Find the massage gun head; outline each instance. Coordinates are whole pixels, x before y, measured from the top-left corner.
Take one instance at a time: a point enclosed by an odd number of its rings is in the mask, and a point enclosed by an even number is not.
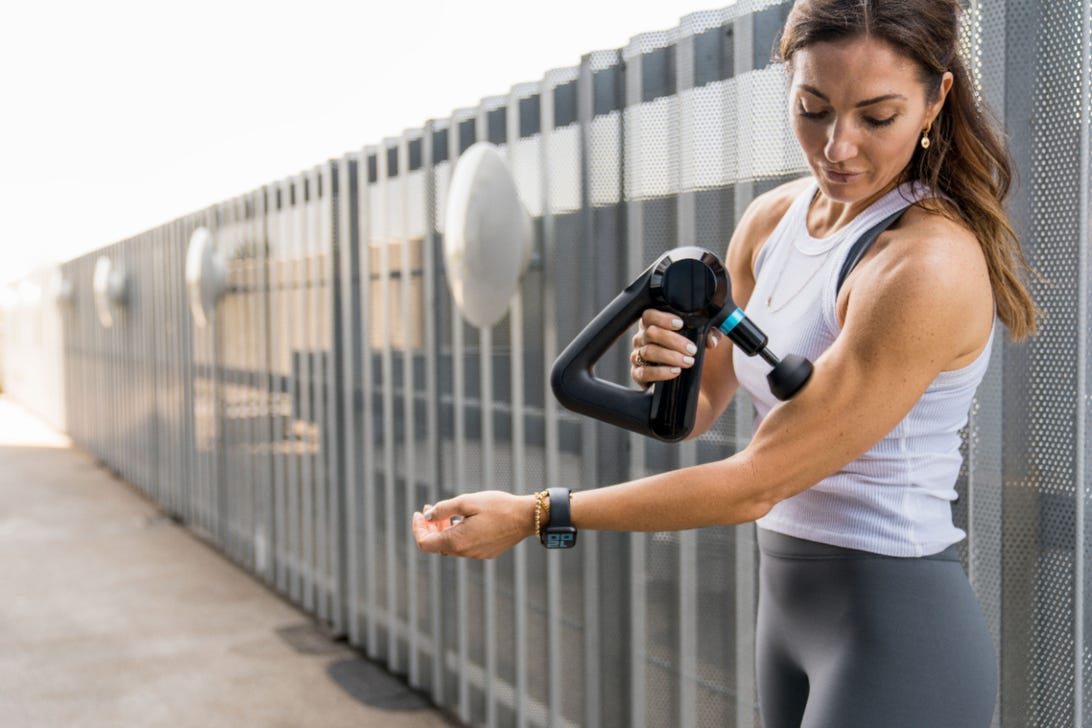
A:
[[[649,282],[651,293],[658,303],[680,316],[688,328],[701,328],[720,314],[725,305],[730,302],[730,286],[727,274],[717,256],[705,249],[690,246],[675,249],[662,256],[654,265]]]

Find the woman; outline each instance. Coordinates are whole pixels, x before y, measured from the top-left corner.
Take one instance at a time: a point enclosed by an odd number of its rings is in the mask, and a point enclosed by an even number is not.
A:
[[[985,623],[958,560],[955,544],[966,535],[952,524],[950,504],[960,464],[958,434],[986,368],[997,319],[1019,340],[1034,331],[1036,310],[1020,278],[1026,266],[1003,207],[1011,172],[1007,149],[976,104],[970,79],[958,52],[958,0],[799,0],[790,13],[779,49],[790,79],[790,121],[813,175],[762,195],[747,209],[728,246],[727,264],[736,300],[781,350],[803,354],[816,362],[813,377],[796,397],[782,404],[773,399],[765,383],[766,364],[709,342],[695,435],[710,428],[740,386],[750,393],[758,411],[756,430],[748,448],[724,460],[571,495],[569,516],[575,529],[660,531],[757,521],[761,554],[757,670],[764,726],[916,726],[966,728],[990,725],[996,697],[996,657]],[[454,497],[414,515],[418,546],[427,551],[490,559],[551,523],[547,498],[490,492]],[[669,379],[694,362],[671,314],[647,310],[633,342],[631,377],[642,386]],[[903,209],[904,213],[877,238],[840,286],[838,278],[851,246],[865,231]]]

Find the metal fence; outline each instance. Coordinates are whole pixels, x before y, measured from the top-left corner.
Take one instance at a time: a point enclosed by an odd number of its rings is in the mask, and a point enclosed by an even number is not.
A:
[[[785,116],[785,71],[767,60],[790,2],[742,0],[729,8],[686,16],[677,29],[637,36],[623,49],[589,53],[580,63],[385,141],[70,262],[61,268],[71,294],[45,297],[64,334],[57,343],[25,341],[9,318],[7,383],[14,396],[41,404],[50,386],[32,386],[34,360],[63,361],[61,419],[74,440],[246,568],[470,723],[487,725],[758,726],[753,669],[757,558],[753,526],[655,534],[584,534],[576,552],[556,554],[527,543],[491,563],[419,555],[408,527],[413,508],[468,489],[499,488],[526,494],[548,483],[587,487],[725,456],[747,444],[753,410],[741,395],[710,434],[677,446],[648,441],[559,410],[545,377],[560,347],[657,253],[684,243],[721,249],[753,196],[805,171]],[[1033,290],[1047,313],[1042,334],[1026,346],[998,345],[966,431],[957,520],[969,533],[964,560],[999,647],[1002,684],[998,726],[1091,726],[1092,606],[1089,602],[1089,369],[1090,11],[1088,0],[979,0],[968,8],[965,39],[984,98],[998,111],[1015,148],[1021,180],[1011,208],[1041,282]],[[467,325],[451,301],[441,260],[445,197],[454,160],[479,139],[500,145],[535,222],[534,261],[502,322],[484,330]],[[188,239],[198,226],[208,227],[229,261],[229,289],[209,327],[194,326],[182,278]],[[99,322],[90,287],[95,266],[102,255],[127,271],[130,295],[108,329]],[[604,374],[625,381],[623,350],[599,367]],[[23,320],[38,308],[29,304],[8,314]]]

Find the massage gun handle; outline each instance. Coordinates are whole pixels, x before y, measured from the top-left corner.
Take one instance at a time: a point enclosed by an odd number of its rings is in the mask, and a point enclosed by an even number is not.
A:
[[[643,392],[598,378],[593,373],[594,365],[640,317],[645,309],[656,306],[647,280],[654,270],[651,266],[599,313],[564,350],[556,361],[551,373],[551,386],[559,402],[567,408],[637,433],[670,442],[681,440],[691,432],[695,418],[706,337],[711,323],[696,328],[687,326],[680,331],[698,347],[694,364],[674,379],[657,383]]]
[[[695,420],[705,348],[705,339],[709,329],[707,325],[701,328],[685,327],[678,332],[690,340],[697,348],[694,364],[687,368],[683,368],[678,376],[672,379],[656,383],[652,389],[652,400],[649,420],[652,431],[657,438],[671,442],[682,440],[692,431]]]
[[[551,386],[559,402],[570,410],[593,417],[634,432],[649,435],[649,415],[653,392],[636,390],[598,378],[592,372],[594,365],[639,318],[642,312],[653,303],[647,283],[651,267],[617,296],[571,341],[555,362],[551,374]]]

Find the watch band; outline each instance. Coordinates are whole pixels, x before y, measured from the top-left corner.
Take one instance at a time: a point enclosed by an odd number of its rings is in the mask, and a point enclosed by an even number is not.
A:
[[[569,548],[575,546],[577,535],[577,530],[573,525],[571,520],[570,497],[570,488],[557,487],[548,489],[549,497],[549,521],[541,531],[540,540],[545,547],[550,549]]]
[[[572,526],[570,504],[571,492],[569,488],[560,487],[548,488],[550,508],[549,506],[550,517],[549,526]]]

